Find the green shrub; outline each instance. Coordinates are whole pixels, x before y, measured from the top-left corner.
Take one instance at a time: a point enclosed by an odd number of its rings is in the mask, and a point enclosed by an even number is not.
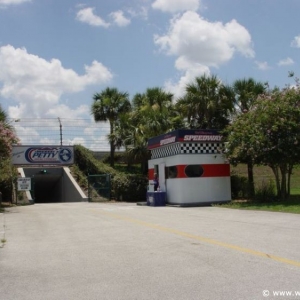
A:
[[[249,186],[247,177],[242,176],[233,174],[231,176],[231,189],[232,199],[243,198],[248,198],[249,194]]]
[[[119,174],[115,175],[112,179],[112,193],[113,197],[117,200],[130,201],[128,202],[146,201],[146,195],[148,183],[148,178],[142,175],[124,174]]]
[[[75,162],[76,164],[79,168],[85,175],[92,174],[92,175],[97,174],[109,174],[114,175],[118,173],[114,170],[114,169],[100,161],[96,159],[91,151],[80,145],[76,145],[74,148],[75,156]]]
[[[145,201],[148,182],[148,178],[146,176],[133,174],[126,174],[118,171],[104,163],[96,159],[91,151],[80,145],[76,145],[74,148],[75,154],[75,162],[77,167],[74,167],[73,171],[78,175],[73,176],[78,180],[84,184],[88,183],[79,175],[79,172],[76,172],[77,168],[86,176],[90,175],[103,174],[111,174],[111,198],[118,200],[129,201],[133,202],[140,201]]]
[[[88,188],[88,182],[87,177],[79,168],[79,167],[75,164],[70,167],[70,168],[72,175],[81,188],[86,189]]]
[[[2,201],[5,202],[12,202],[13,198],[13,186],[12,181],[15,181],[17,177],[17,171],[16,167],[12,167],[11,164],[10,158],[6,158],[8,159],[0,160],[0,190],[2,194]]]
[[[255,201],[264,203],[267,202],[273,202],[276,198],[276,189],[275,184],[273,180],[267,180],[269,181],[263,180],[262,180],[260,184],[255,190]]]
[[[126,163],[126,158],[124,153],[116,153],[115,151],[114,158],[114,162],[117,163]],[[102,159],[101,161],[106,164],[109,164],[110,162],[110,154],[106,154]]]

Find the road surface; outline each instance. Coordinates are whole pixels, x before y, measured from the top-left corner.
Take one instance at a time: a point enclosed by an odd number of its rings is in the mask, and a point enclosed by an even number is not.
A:
[[[300,299],[300,215],[293,214],[239,210],[211,207],[184,208],[172,207],[150,207],[124,203],[101,204],[97,203],[54,203],[11,208],[4,214],[0,214],[0,239],[5,236],[6,242],[0,250],[0,300],[95,300],[118,299],[123,300],[172,299],[176,300],[209,299],[215,300]]]

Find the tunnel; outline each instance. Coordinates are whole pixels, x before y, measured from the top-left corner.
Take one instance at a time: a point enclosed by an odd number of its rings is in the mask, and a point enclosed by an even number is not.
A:
[[[64,176],[63,168],[24,168],[24,172],[27,177],[32,177],[32,188],[31,195],[35,202],[36,203],[50,203],[65,202],[64,195],[64,187],[63,182]]]

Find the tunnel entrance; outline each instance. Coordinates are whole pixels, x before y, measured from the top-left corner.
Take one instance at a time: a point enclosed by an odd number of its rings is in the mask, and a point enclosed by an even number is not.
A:
[[[62,185],[61,183],[62,179],[62,175],[53,175],[46,174],[42,175],[36,175],[34,178],[34,193],[35,203],[47,203],[64,202],[61,200],[63,200],[61,196],[62,192]]]
[[[34,168],[25,168],[24,171],[27,177],[31,177],[33,180],[33,190],[31,191],[31,195],[35,203],[52,203],[65,202],[64,196],[63,185],[63,168],[46,168],[42,169]]]

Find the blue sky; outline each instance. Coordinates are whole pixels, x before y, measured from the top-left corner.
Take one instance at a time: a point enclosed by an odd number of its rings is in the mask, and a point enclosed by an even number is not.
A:
[[[90,118],[90,109],[93,94],[109,86],[129,93],[131,98],[137,93],[142,93],[149,87],[161,87],[179,97],[184,93],[185,85],[204,73],[217,75],[225,83],[230,84],[237,79],[252,77],[258,81],[269,82],[270,87],[279,86],[294,82],[288,78],[288,72],[293,71],[299,76],[300,50],[300,26],[299,18],[300,0],[125,0],[88,0],[81,2],[66,0],[0,0],[0,102],[11,118]]]

